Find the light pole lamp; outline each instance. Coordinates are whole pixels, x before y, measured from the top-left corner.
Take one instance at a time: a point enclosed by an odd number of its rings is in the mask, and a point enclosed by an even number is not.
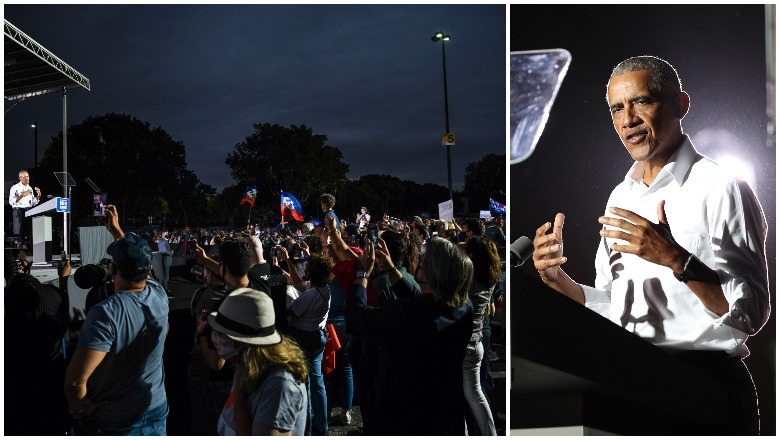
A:
[[[35,160],[34,167],[36,167],[37,169],[38,163],[38,157],[37,144],[38,146],[37,137],[37,121],[31,125],[31,128],[34,128],[34,146],[35,156],[34,154]]]
[[[443,70],[444,94],[445,120],[445,133],[450,134],[448,111],[448,101],[447,84],[446,67],[445,41],[449,41],[451,37],[438,30],[430,39],[435,43],[440,41],[442,49]],[[452,181],[451,158],[451,146],[449,143],[446,145],[447,149],[448,184],[449,194],[449,199],[453,201]]]

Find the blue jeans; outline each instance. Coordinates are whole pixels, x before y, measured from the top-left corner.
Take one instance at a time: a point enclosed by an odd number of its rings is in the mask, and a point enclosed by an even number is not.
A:
[[[336,351],[336,368],[334,372],[338,378],[339,384],[341,408],[344,410],[352,410],[352,405],[354,390],[352,367],[348,353],[351,342],[351,336],[346,331],[346,322],[342,319],[328,322],[334,326],[342,348]]]
[[[289,333],[298,343],[309,361],[309,369],[307,381],[307,391],[309,398],[309,415],[305,435],[326,435],[328,428],[328,411],[324,380],[322,369],[322,362],[326,340],[323,330],[311,331],[305,331],[291,326]]]
[[[137,436],[166,436],[166,423],[169,409],[167,401],[159,406],[143,413],[138,417],[137,421],[127,425],[98,424],[97,422],[87,422],[85,431],[85,435],[95,436],[114,435]]]

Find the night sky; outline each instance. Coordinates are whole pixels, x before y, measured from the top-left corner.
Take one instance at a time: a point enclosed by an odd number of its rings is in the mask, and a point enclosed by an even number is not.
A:
[[[602,214],[610,192],[624,177],[632,161],[614,130],[605,100],[606,84],[613,67],[621,61],[632,56],[649,54],[661,57],[676,67],[684,89],[691,97],[691,108],[681,125],[700,152],[720,162],[735,166],[736,160],[723,158],[728,155],[751,167],[754,175],[754,189],[763,207],[770,228],[767,240],[770,289],[774,310],[769,322],[758,334],[747,341],[752,355],[745,360],[753,373],[762,407],[762,434],[775,431],[775,356],[776,192],[776,150],[774,144],[767,146],[767,86],[764,5],[720,5],[680,6],[668,5],[513,6],[510,13],[510,47],[511,51],[564,48],[572,53],[572,61],[535,152],[527,161],[510,166],[510,223],[512,241],[523,235],[532,237],[536,228],[548,221],[552,222],[557,211],[565,213],[564,254],[569,258],[564,268],[576,281],[592,285],[595,275],[593,263],[599,236],[597,218]],[[530,261],[522,268],[538,278]],[[748,182],[752,176],[743,174]]]
[[[235,146],[253,132],[253,123],[276,123],[284,126],[305,125],[328,137],[328,144],[340,149],[350,167],[349,179],[375,173],[388,174],[422,183],[430,182],[447,186],[446,148],[440,145],[445,126],[441,43],[431,42],[431,37],[438,29],[453,37],[446,45],[450,131],[456,134],[457,144],[452,149],[453,190],[462,190],[465,166],[490,153],[505,153],[505,109],[506,9],[504,5],[370,6],[156,5],[4,5],[4,18],[92,81],[92,92],[76,88],[68,92],[68,123],[74,126],[89,116],[112,112],[128,114],[164,130],[186,146],[188,165],[203,182],[220,189],[233,183],[225,159]],[[62,128],[62,94],[52,93],[27,99],[5,114],[5,181],[16,181],[17,170],[33,166],[34,159],[34,133],[30,123],[38,121],[39,161],[45,146]],[[6,110],[15,103],[6,100]]]

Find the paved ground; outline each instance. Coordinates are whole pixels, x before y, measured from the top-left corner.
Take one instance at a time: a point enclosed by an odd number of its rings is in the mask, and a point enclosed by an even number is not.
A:
[[[166,368],[167,379],[170,383],[169,400],[171,404],[171,413],[169,417],[169,435],[215,435],[216,417],[213,412],[208,411],[209,405],[206,401],[208,393],[206,380],[200,380],[197,384],[193,384],[193,367],[198,361],[197,357],[193,357],[191,349],[192,336],[189,319],[191,315],[185,311],[189,309],[193,294],[201,285],[187,279],[187,272],[182,268],[174,268],[169,285],[170,290],[171,328],[172,334],[181,335],[178,339],[170,337],[170,346],[166,342],[166,351],[177,351],[177,359],[188,357],[184,363]],[[495,389],[487,394],[492,406],[499,435],[506,433],[506,406],[507,392],[506,367],[507,353],[503,331],[498,325],[493,325],[492,345],[498,356],[498,360],[490,362]],[[344,425],[337,419],[341,408],[332,408],[328,435],[361,435],[362,421],[359,405],[354,405],[351,425]],[[30,273],[44,283],[58,280],[55,267],[34,267]],[[190,400],[190,406],[188,410],[174,412],[175,387],[180,390],[187,389],[182,394],[188,394],[186,400]],[[74,261],[78,262],[78,255],[74,255]]]

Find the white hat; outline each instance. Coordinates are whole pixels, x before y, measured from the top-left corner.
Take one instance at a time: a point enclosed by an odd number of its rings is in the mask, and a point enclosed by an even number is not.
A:
[[[212,328],[233,340],[252,345],[273,345],[281,342],[281,337],[275,329],[275,317],[272,299],[266,293],[248,288],[241,288],[233,291],[226,297],[216,312],[212,312],[208,318],[208,323]]]

